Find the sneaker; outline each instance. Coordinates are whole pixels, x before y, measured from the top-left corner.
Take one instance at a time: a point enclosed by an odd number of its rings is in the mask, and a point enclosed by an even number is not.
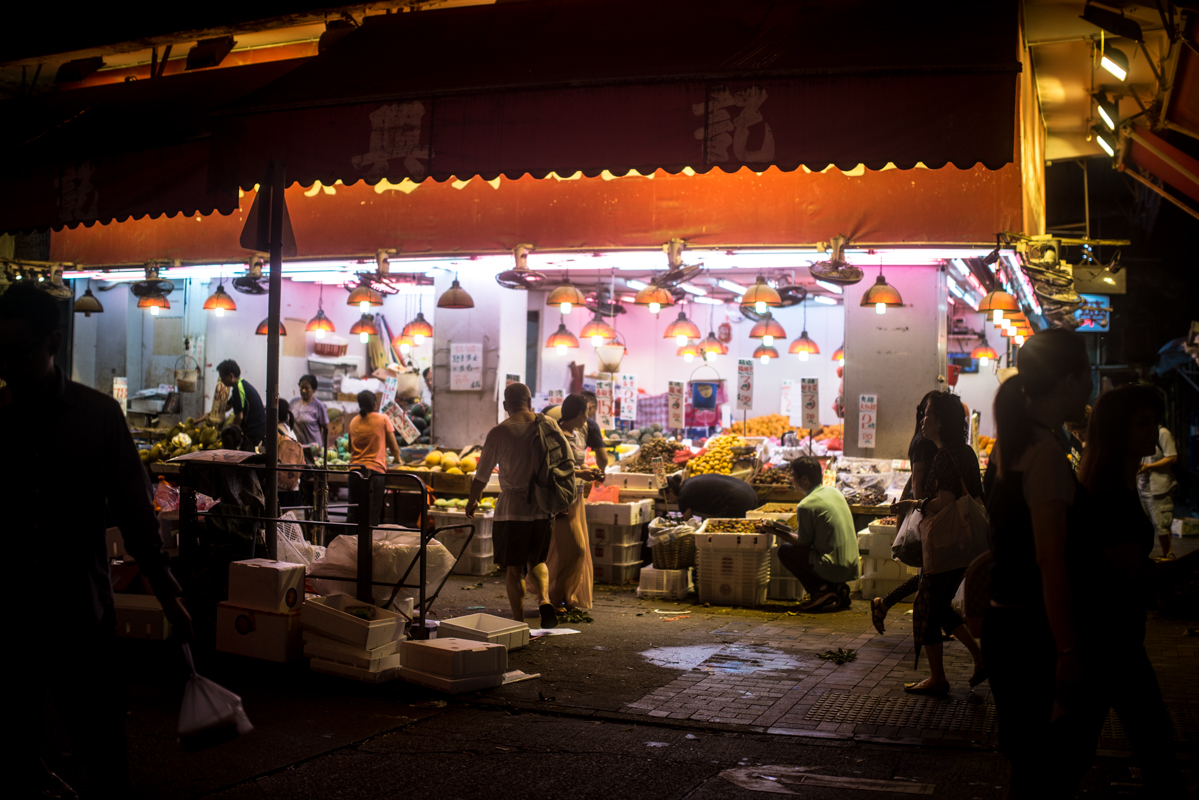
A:
[[[808,600],[796,609],[801,612],[814,612],[831,610],[837,607],[839,601],[837,593],[833,587],[829,587],[810,594]]]

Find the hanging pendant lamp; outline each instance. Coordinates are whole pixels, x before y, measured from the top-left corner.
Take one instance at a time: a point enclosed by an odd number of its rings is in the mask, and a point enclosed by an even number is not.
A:
[[[461,286],[456,276],[450,288],[443,293],[438,300],[437,307],[447,309],[469,309],[474,307],[474,302],[472,297]]]
[[[90,277],[84,294],[77,299],[73,306],[73,311],[77,313],[83,313],[85,317],[90,317],[92,313],[103,313],[104,309],[101,303],[92,293],[90,287]]]
[[[841,366],[844,366],[845,361],[844,344],[836,350],[835,350],[832,356],[831,360],[838,361]]]
[[[407,355],[414,344],[412,338],[401,333],[392,340],[392,347],[398,352],[403,355]]]
[[[594,347],[599,347],[603,345],[605,340],[614,337],[615,331],[607,322],[603,320],[599,312],[596,312],[594,317],[584,326],[580,332],[580,337],[590,339],[591,343]]]
[[[350,334],[357,334],[361,343],[368,343],[370,335],[378,335],[378,330],[375,321],[372,315],[364,313],[356,323],[350,329]]]
[[[561,284],[554,289],[548,296],[546,302],[546,306],[558,306],[562,314],[569,314],[574,306],[582,306],[584,302],[584,296],[571,282],[567,276]]]
[[[152,316],[156,316],[163,310],[167,310],[171,308],[169,299],[163,295],[154,294],[140,298],[136,306],[140,309],[149,309]]]
[[[269,331],[268,332],[269,317],[262,320],[258,325],[255,331],[256,335],[268,335]],[[287,336],[287,331],[282,321],[279,322],[279,336]]]
[[[1019,311],[1018,301],[1010,294],[1001,290],[994,290],[985,295],[979,304],[978,311],[983,313],[992,315],[992,319],[997,323],[1003,316],[1004,312],[1013,311]]]
[[[318,310],[316,315],[305,325],[305,332],[314,332],[317,339],[322,339],[326,333],[332,333],[336,331],[333,322],[323,313],[323,284],[321,284],[318,299]]]
[[[371,306],[383,306],[383,295],[369,284],[369,278],[361,277],[359,285],[351,291],[347,300],[347,305],[358,306],[363,314],[367,313]]]
[[[718,339],[712,331],[698,346],[699,351],[706,361],[714,360],[718,356],[727,354],[728,350],[727,346]]]
[[[234,300],[224,289],[222,284],[218,284],[217,288],[206,300],[203,305],[203,309],[214,311],[215,317],[222,317],[227,311],[231,312],[236,310],[237,306]]]
[[[797,354],[800,361],[807,361],[810,355],[818,355],[820,352],[818,345],[809,337],[805,329],[799,337],[791,342],[788,352],[792,354]]]
[[[635,297],[634,304],[647,306],[651,314],[657,314],[663,306],[669,306],[674,304],[674,299],[672,294],[664,288],[651,284],[640,290]]]
[[[761,339],[764,346],[769,347],[774,344],[775,339],[784,339],[786,335],[785,331],[780,324],[773,317],[771,313],[767,312],[764,318],[757,323],[751,330],[748,338],[755,339]]]
[[[874,306],[877,314],[884,314],[887,307],[901,307],[904,303],[898,290],[888,284],[883,276],[882,267],[880,259],[880,272],[875,284],[864,293],[860,302],[861,307]]]
[[[433,330],[431,325],[423,316],[423,312],[419,311],[416,317],[403,328],[402,334],[411,337],[412,341],[415,345],[419,345],[423,344],[424,340],[433,336]]]
[[[559,329],[547,339],[546,348],[554,348],[558,355],[565,355],[568,349],[577,348],[580,346],[577,337],[565,327],[564,321],[560,321]]]
[[[752,357],[759,359],[762,364],[768,364],[770,360],[778,358],[780,353],[772,346],[762,345],[755,349]]]
[[[984,341],[981,344],[973,349],[970,354],[971,358],[978,359],[980,368],[988,365],[988,360],[998,360],[998,353]]]
[[[665,330],[663,337],[667,339],[674,338],[677,346],[681,347],[687,344],[688,340],[693,339],[699,339],[701,335],[699,328],[695,324],[687,318],[684,311],[680,311],[678,318],[670,323]]]
[[[769,307],[778,307],[782,305],[781,297],[775,289],[767,284],[763,275],[758,275],[756,281],[740,298],[740,306],[745,307],[751,307],[757,314],[764,314]]]
[[[699,349],[699,345],[692,343],[687,343],[679,347],[676,355],[683,357],[685,362],[690,363],[698,356],[702,356]]]

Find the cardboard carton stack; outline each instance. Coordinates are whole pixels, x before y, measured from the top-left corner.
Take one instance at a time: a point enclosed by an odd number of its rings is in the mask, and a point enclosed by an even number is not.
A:
[[[231,563],[229,570],[229,599],[218,604],[216,646],[218,650],[276,662],[287,662],[300,657],[300,614],[304,601],[304,585],[305,569],[304,565],[263,559],[254,559]]]
[[[399,647],[405,636],[405,620],[403,616],[345,595],[332,595],[312,599],[305,603],[300,615],[303,628],[303,653],[311,659],[310,666],[315,671],[372,683],[378,683],[397,678],[400,661]],[[407,609],[411,612],[411,599]]]

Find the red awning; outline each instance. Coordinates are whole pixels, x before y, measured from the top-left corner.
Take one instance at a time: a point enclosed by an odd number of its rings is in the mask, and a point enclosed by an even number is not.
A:
[[[1127,151],[1123,159],[1124,163],[1132,163],[1188,196],[1193,200],[1199,201],[1199,161],[1166,142],[1165,140],[1143,128],[1133,126],[1127,130]]]
[[[10,100],[0,104],[0,117],[6,121],[0,129],[0,231],[80,225],[159,215],[229,213],[238,207],[238,191],[210,190],[207,184],[212,111],[288,73],[306,58],[225,69],[216,69],[157,79],[107,85]]]
[[[945,166],[998,168],[1013,161],[1018,60],[1017,3],[976,3],[967,15],[958,4],[909,5],[888,0],[815,0],[808,2],[685,0],[533,0],[517,3],[369,17],[364,25],[321,56],[221,112],[214,130],[211,186],[226,190],[255,185],[272,157],[284,161],[289,183],[417,180],[560,175],[722,169],[823,167]]]

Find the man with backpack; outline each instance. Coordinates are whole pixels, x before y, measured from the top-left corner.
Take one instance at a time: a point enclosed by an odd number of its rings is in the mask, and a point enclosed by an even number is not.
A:
[[[553,628],[557,623],[556,613],[548,598],[548,572],[545,564],[553,529],[553,517],[573,503],[575,490],[574,467],[571,450],[563,433],[553,420],[532,411],[530,390],[524,384],[511,384],[505,388],[503,406],[509,417],[488,433],[480,456],[465,512],[472,519],[493,469],[498,465],[501,493],[496,505],[492,537],[496,563],[506,568],[507,591],[514,619],[523,623],[526,588],[535,595],[539,608],[540,628]]]

